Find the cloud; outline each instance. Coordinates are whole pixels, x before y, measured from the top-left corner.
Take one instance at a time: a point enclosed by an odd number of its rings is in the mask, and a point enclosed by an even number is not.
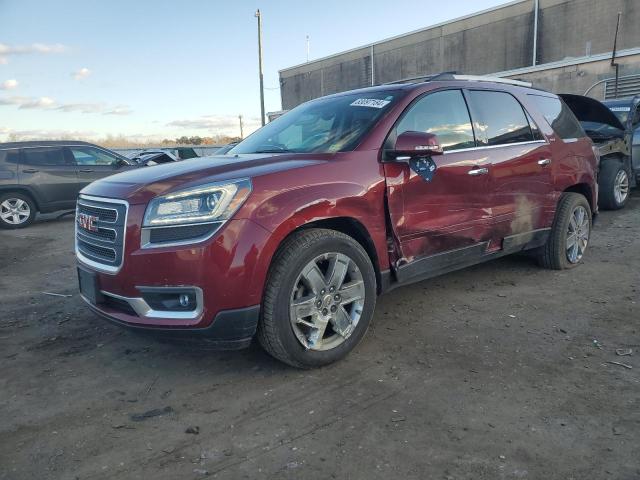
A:
[[[87,114],[120,115],[128,115],[133,112],[127,105],[118,105],[114,107],[109,106],[102,103],[67,103],[59,104],[53,99],[49,97],[34,97],[12,96],[10,97],[0,97],[0,106],[8,106],[13,105],[20,109],[33,109],[48,110],[69,113],[77,112]]]
[[[48,44],[34,43],[30,45],[9,45],[0,43],[0,64],[8,64],[8,57],[14,55],[39,54],[55,54],[62,53],[68,50],[67,46],[60,44]]]
[[[68,113],[72,112],[89,113],[102,113],[105,109],[104,104],[100,103],[67,103],[55,107],[55,110],[64,112]]]
[[[8,90],[15,89],[18,85],[18,81],[14,79],[9,79],[0,84],[0,90]]]
[[[99,134],[93,131],[72,130],[52,129],[42,129],[16,130],[6,127],[0,127],[0,136],[5,136],[5,138],[15,141],[52,139],[93,139],[97,138]]]
[[[127,105],[117,105],[111,109],[104,112],[103,114],[106,115],[129,115],[133,112],[132,111]]]
[[[38,97],[36,98],[30,98],[25,101],[20,103],[18,109],[46,109],[52,107],[56,103],[53,99],[49,97]]]
[[[31,97],[13,96],[11,97],[4,97],[0,98],[0,105],[14,105],[21,109],[42,109],[49,108],[53,106],[55,102],[54,100],[48,97]]]
[[[166,126],[186,128],[184,129],[206,130],[214,134],[231,135],[239,135],[239,120],[237,116],[226,116],[206,115],[194,119],[176,120],[167,124]],[[260,127],[260,122],[259,118],[249,118],[243,117],[244,134],[246,135]]]
[[[91,72],[88,68],[84,67],[76,71],[71,74],[75,80],[81,80],[85,79],[89,76],[90,76],[92,72]]]

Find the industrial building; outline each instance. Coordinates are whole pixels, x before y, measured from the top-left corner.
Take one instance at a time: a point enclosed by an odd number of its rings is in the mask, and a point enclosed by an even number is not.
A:
[[[618,22],[618,12],[621,13],[616,46],[616,62],[619,66],[618,96],[640,93],[640,0],[518,0],[494,8],[295,66],[280,71],[282,109],[290,109],[305,101],[328,94],[447,71],[477,75],[494,75],[531,81],[534,85],[551,91],[582,94],[590,88],[589,94],[600,99],[614,96],[612,55]]]

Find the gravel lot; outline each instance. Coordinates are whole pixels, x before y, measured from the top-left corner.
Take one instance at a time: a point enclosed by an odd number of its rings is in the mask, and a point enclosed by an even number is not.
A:
[[[394,291],[379,300],[372,328],[356,351],[341,363],[315,371],[296,371],[271,359],[256,346],[240,352],[209,352],[163,343],[119,329],[92,316],[77,294],[72,242],[73,218],[49,218],[26,230],[0,232],[0,479],[195,479],[207,476],[220,478],[391,479],[639,479],[640,470],[640,195],[636,194],[624,211],[601,214],[584,264],[571,272],[542,271],[527,257],[510,257]],[[615,355],[622,348],[633,348],[632,356]],[[68,294],[69,298],[49,296],[41,292]]]

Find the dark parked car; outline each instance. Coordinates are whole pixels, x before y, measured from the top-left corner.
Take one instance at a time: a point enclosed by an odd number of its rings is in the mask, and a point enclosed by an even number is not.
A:
[[[116,153],[86,142],[60,141],[32,141],[24,142],[0,143],[0,228],[24,228],[33,221],[37,212],[44,213],[75,208],[78,192],[89,183],[131,167],[132,162]]]
[[[569,94],[560,95],[576,116],[587,134],[597,147],[600,156],[598,182],[599,186],[599,206],[604,209],[619,209],[624,207],[628,200],[631,188],[635,187],[640,176],[640,129],[638,129],[638,118],[637,109],[640,98],[602,102],[586,96]]]
[[[593,213],[597,212],[596,158],[592,143],[573,114],[558,96],[512,81],[445,75],[423,81],[374,87],[320,98],[301,105],[252,134],[224,156],[196,159],[127,172],[93,183],[83,190],[78,198],[76,244],[81,296],[96,313],[121,325],[176,337],[199,337],[220,348],[245,348],[255,335],[269,354],[291,365],[308,368],[328,364],[345,356],[363,338],[372,317],[378,295],[393,288],[516,252],[531,251],[545,268],[568,269],[581,263],[590,239]]]

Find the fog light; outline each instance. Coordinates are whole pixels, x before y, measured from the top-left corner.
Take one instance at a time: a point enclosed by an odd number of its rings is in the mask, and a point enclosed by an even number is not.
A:
[[[195,311],[197,308],[196,290],[192,288],[173,287],[138,287],[141,293],[143,298],[152,309],[158,311],[165,311],[184,312]]]
[[[188,307],[190,302],[190,299],[188,294],[180,294],[179,298],[179,302],[182,307]]]

